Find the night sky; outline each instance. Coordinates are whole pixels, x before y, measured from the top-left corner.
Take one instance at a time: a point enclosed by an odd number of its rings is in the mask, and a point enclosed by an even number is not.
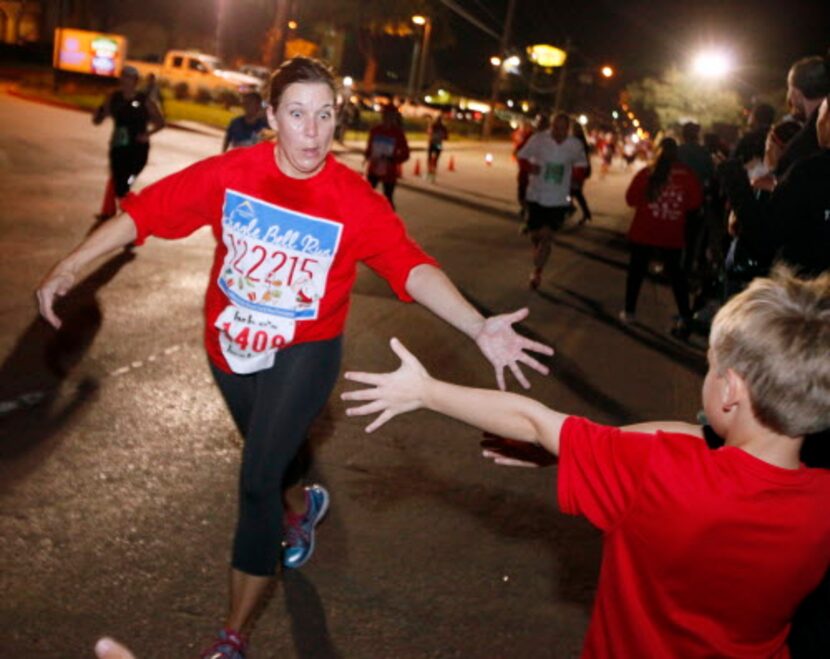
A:
[[[569,37],[573,45],[569,66],[577,70],[611,63],[620,74],[607,85],[609,93],[645,76],[655,76],[673,64],[684,67],[695,50],[709,43],[730,48],[739,67],[734,81],[746,97],[782,88],[789,65],[802,56],[825,53],[830,45],[830,0],[674,0],[517,0],[511,44],[519,52],[532,43],[549,43],[562,47]],[[424,0],[436,20],[431,79],[454,83],[470,93],[488,97],[493,74],[488,58],[498,52],[498,40],[473,26],[442,5],[440,0]],[[181,42],[188,34],[215,31],[215,9],[219,0],[118,0],[89,0],[115,22],[159,19],[166,25],[175,25]],[[230,9],[229,24],[254,23],[242,38],[258,47],[273,12],[274,0],[224,0]],[[390,38],[381,52],[380,80],[405,85],[412,58],[412,38]],[[497,34],[502,32],[508,0],[453,0]],[[362,78],[364,65],[352,35],[341,73]],[[305,0],[294,0],[301,12]]]
[[[575,48],[573,63],[578,68],[610,63],[620,70],[619,83],[657,74],[672,63],[683,65],[700,45],[717,44],[730,49],[739,65],[736,75],[745,86],[761,91],[783,84],[789,64],[805,55],[825,53],[830,43],[830,2],[823,0],[692,1],[660,1],[588,0],[564,2],[560,0],[517,0],[512,42],[517,48],[544,41],[559,46],[570,36]],[[457,44],[438,53],[438,75],[443,78],[458,79],[488,90],[489,71],[480,64],[498,51],[498,41],[451,13],[451,25]],[[507,0],[456,0],[459,4],[500,34],[506,13]]]

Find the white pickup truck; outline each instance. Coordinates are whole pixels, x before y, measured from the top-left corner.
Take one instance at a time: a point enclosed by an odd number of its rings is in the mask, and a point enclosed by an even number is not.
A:
[[[225,69],[221,61],[214,56],[197,51],[187,50],[172,50],[167,52],[161,64],[128,59],[127,64],[136,68],[141,76],[145,77],[152,72],[159,81],[166,81],[172,88],[182,83],[187,85],[190,94],[195,96],[201,89],[213,93],[222,90],[228,90],[240,93],[259,89],[263,81],[251,75]]]

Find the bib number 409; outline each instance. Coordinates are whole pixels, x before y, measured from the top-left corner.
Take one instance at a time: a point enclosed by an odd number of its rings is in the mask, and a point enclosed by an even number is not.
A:
[[[285,337],[280,334],[271,334],[263,330],[252,330],[247,326],[240,330],[235,337],[232,333],[232,327],[231,323],[227,322],[222,324],[222,328],[226,335],[243,351],[263,352],[269,349],[282,349],[286,342]]]

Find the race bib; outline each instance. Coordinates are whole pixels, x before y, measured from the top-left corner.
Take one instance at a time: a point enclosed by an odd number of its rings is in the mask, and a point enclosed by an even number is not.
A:
[[[396,141],[394,137],[383,135],[376,135],[372,140],[370,152],[371,168],[372,172],[375,176],[384,177],[390,173],[391,169],[394,165],[394,160]]]
[[[544,180],[557,184],[561,184],[564,178],[565,166],[563,163],[555,163],[549,162],[545,164],[543,175]]]
[[[123,126],[117,126],[114,131],[112,139],[112,147],[120,147],[129,146],[131,142],[129,130]]]
[[[251,373],[270,367],[278,350],[294,339],[296,320],[312,320],[318,317],[320,299],[324,296],[329,272],[340,241],[342,224],[298,213],[228,189],[225,195],[222,224],[222,239],[228,250],[216,285],[228,296],[229,304],[216,320],[221,349],[231,369],[238,374]]]
[[[370,153],[372,159],[393,159],[395,152],[396,141],[394,137],[385,135],[375,135],[372,141]]]

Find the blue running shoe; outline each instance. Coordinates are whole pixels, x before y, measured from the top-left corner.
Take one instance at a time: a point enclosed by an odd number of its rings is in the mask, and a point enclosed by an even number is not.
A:
[[[200,659],[245,659],[245,653],[247,644],[243,636],[234,630],[228,629],[222,629],[218,634],[214,643],[200,654]]]
[[[301,517],[298,524],[291,524],[286,521],[284,546],[282,562],[285,568],[294,569],[301,567],[310,559],[315,547],[315,528],[322,520],[328,510],[330,497],[326,489],[320,485],[315,484],[305,487],[305,493],[307,508],[305,515]]]

